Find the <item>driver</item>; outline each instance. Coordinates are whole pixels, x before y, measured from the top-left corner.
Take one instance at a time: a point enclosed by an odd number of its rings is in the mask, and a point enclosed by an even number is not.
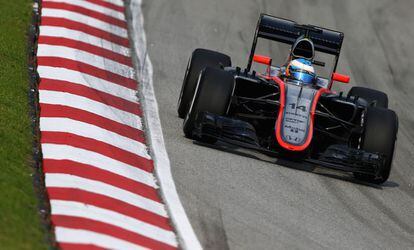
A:
[[[312,63],[315,53],[314,45],[312,41],[308,38],[301,36],[296,41],[292,46],[290,55],[289,56],[288,63],[285,65],[284,72],[282,72],[287,79],[296,81],[306,85],[316,83],[317,78]]]
[[[303,84],[307,85],[308,84],[314,84],[316,81],[316,76],[314,68],[311,61],[307,59],[303,58],[299,58],[297,59],[291,60],[287,65],[285,69],[284,76],[285,77],[292,80],[299,81]]]

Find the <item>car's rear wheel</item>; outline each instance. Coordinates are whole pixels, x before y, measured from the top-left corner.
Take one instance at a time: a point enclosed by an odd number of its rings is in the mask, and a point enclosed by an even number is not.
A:
[[[361,139],[361,149],[369,152],[382,154],[385,158],[385,162],[381,168],[378,176],[355,173],[355,178],[375,184],[380,184],[384,182],[388,179],[390,173],[394,152],[395,143],[398,129],[398,118],[395,112],[388,109],[376,107],[367,107],[367,110],[364,116],[364,132]]]
[[[352,87],[348,94],[348,96],[353,96],[362,98],[367,101],[369,106],[379,107],[384,108],[388,108],[388,95],[383,92],[376,90],[368,88],[362,87]]]
[[[185,118],[190,106],[193,97],[200,71],[207,67],[218,68],[231,66],[231,61],[230,57],[224,54],[217,52],[209,50],[203,49],[196,49],[192,54],[188,62],[182,86],[178,102],[178,116],[181,118]]]
[[[234,86],[234,78],[232,74],[221,69],[207,67],[201,71],[197,86],[191,103],[183,125],[183,130],[186,137],[192,139],[195,122],[197,115],[201,112],[210,112],[219,115],[225,115],[229,107]]]

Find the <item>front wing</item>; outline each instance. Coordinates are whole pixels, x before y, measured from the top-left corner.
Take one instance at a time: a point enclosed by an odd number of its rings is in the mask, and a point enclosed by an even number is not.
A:
[[[206,112],[199,114],[196,120],[193,135],[195,140],[209,143],[218,141],[230,144],[234,146],[248,149],[276,158],[284,158],[294,152],[287,152],[283,150],[279,151],[262,147],[259,143],[254,127],[247,122],[213,114]],[[380,175],[380,170],[385,161],[382,155],[357,149],[351,148],[345,145],[335,144],[330,146],[316,158],[304,157],[301,161],[314,165],[316,167],[322,167],[347,172],[364,174],[376,177]]]

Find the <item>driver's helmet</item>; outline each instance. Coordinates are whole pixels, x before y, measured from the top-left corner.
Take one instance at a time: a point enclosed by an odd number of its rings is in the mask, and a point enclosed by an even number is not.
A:
[[[304,84],[310,84],[314,83],[315,79],[315,71],[311,61],[303,58],[298,58],[300,59],[295,59],[293,60],[287,65],[286,70],[286,76],[294,80],[300,81]]]

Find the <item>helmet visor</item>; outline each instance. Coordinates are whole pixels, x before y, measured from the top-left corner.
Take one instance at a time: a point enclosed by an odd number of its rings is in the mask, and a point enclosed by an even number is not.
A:
[[[310,84],[313,83],[315,76],[313,73],[310,73],[306,71],[296,71],[292,72],[292,78],[296,80],[298,80],[306,84]]]

